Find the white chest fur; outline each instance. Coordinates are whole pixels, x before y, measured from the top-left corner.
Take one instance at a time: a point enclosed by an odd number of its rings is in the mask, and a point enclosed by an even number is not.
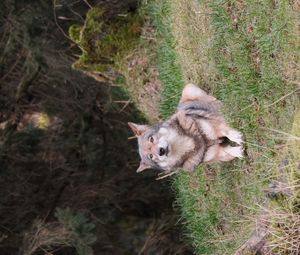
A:
[[[166,167],[170,166],[170,167],[178,163],[178,162],[182,157],[184,154],[194,149],[195,145],[195,144],[194,140],[190,137],[185,136],[178,134],[179,133],[175,130],[177,129],[161,127],[158,132],[160,136],[159,140],[159,144],[163,147],[168,147],[169,152],[167,156],[160,162],[161,167]]]

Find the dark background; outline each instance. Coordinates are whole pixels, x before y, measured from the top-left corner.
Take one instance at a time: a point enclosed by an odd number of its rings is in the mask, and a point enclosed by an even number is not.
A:
[[[121,88],[98,82],[71,67],[80,51],[66,36],[68,28],[71,24],[83,21],[90,6],[103,5],[108,10],[107,15],[115,15],[119,12],[136,11],[137,1],[45,1],[5,0],[0,3],[0,172],[0,254],[82,254],[139,254],[191,254],[190,248],[182,240],[182,230],[172,205],[173,199],[169,180],[155,181],[155,171],[149,171],[142,174],[135,174],[139,161],[135,140],[127,140],[132,135],[127,126],[127,121],[143,121],[139,112],[130,104],[124,108],[124,103],[129,99]],[[35,124],[37,119],[46,122],[47,129]]]

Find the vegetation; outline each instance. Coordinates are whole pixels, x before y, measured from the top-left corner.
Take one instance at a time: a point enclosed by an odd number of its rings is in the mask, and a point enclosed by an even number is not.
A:
[[[96,6],[87,12],[85,21],[83,25],[79,25],[77,24],[70,26],[69,31],[70,38],[77,44],[82,51],[82,53],[78,60],[73,65],[73,67],[80,70],[87,71],[101,75],[104,79],[113,80],[117,78],[117,67],[115,63],[118,58],[124,58],[127,50],[133,47],[140,33],[141,24],[141,20],[139,16],[135,14],[129,13],[124,16],[114,16],[111,20],[107,20],[106,14],[104,9]]]
[[[300,58],[299,17],[300,7],[298,1],[164,0],[143,1],[138,11],[132,1],[121,1],[116,5],[107,1],[107,6],[91,5],[86,1],[54,1],[54,21],[51,4],[42,0],[35,3],[24,1],[2,1],[0,5],[2,39],[0,43],[0,103],[1,107],[0,124],[0,189],[3,195],[0,202],[0,253],[33,255],[45,253],[90,255],[95,250],[102,253],[131,254],[191,254],[190,249],[181,240],[170,202],[172,198],[168,190],[169,180],[154,182],[153,172],[137,175],[134,171],[138,161],[134,143],[128,145],[128,121],[145,121],[142,115],[152,122],[168,117],[174,112],[184,84],[190,82],[197,84],[221,100],[224,105],[224,111],[231,125],[242,131],[246,139],[246,156],[244,160],[237,160],[224,164],[203,165],[193,173],[181,172],[170,180],[176,195],[176,210],[185,226],[184,233],[193,245],[196,254],[269,254],[299,254],[300,232],[299,206],[300,202],[299,143],[299,68]],[[98,81],[87,78],[85,73]],[[132,101],[142,113],[138,112]]]
[[[93,222],[92,224],[81,212],[73,212],[69,208],[63,209],[57,208],[55,214],[59,222],[50,222],[46,223],[41,220],[35,220],[32,227],[29,232],[27,232],[24,238],[24,242],[23,247],[25,255],[34,254],[40,250],[48,251],[49,250],[54,250],[58,247],[74,247],[78,255],[89,255],[94,253],[91,245],[95,243],[97,238],[94,233],[96,226]]]
[[[166,1],[149,1],[145,7],[156,29],[159,77],[163,87],[163,95],[161,110],[163,117],[171,115],[177,103],[184,82],[194,82],[215,95],[224,103],[225,112],[232,125],[241,130],[246,138],[247,156],[243,162],[234,161],[228,164],[205,166],[200,168],[193,174],[180,173],[175,179],[173,185],[177,195],[177,203],[187,227],[187,232],[198,254],[234,254],[234,252],[250,252],[257,247],[242,246],[250,236],[256,220],[261,213],[261,208],[268,204],[263,191],[273,179],[278,179],[277,171],[280,148],[286,146],[286,137],[278,137],[274,131],[289,132],[298,103],[299,80],[299,37],[297,37],[297,5],[286,1],[275,3],[271,1],[260,2],[254,1],[241,2],[223,1]],[[293,174],[292,188],[298,181],[299,174]],[[299,155],[292,159],[292,166],[299,160]],[[243,251],[237,251],[238,247],[244,247]],[[295,143],[299,146],[297,138]]]
[[[300,133],[300,111],[298,111],[295,116],[291,132],[289,133],[281,134],[286,138],[287,142],[282,154],[277,157],[279,167],[275,168],[276,178],[283,183],[287,183],[277,196],[276,199],[276,203],[272,204],[268,212],[270,214],[269,221],[270,227],[269,231],[270,235],[270,243],[269,245],[274,252],[278,254],[295,254],[299,253],[300,247],[299,243],[300,223],[299,211],[300,211],[299,203],[300,179],[299,167],[300,149],[299,143]]]
[[[220,99],[224,104],[224,110],[232,126],[242,131],[246,138],[246,158],[242,161],[200,167],[194,174],[180,173],[173,179],[173,186],[177,196],[176,202],[186,226],[187,232],[197,254],[242,254],[254,252],[259,249],[279,251],[284,254],[287,245],[279,245],[279,240],[286,239],[287,243],[295,244],[298,240],[284,231],[291,228],[296,232],[297,227],[286,227],[293,221],[298,222],[296,214],[292,213],[298,203],[297,192],[289,196],[289,201],[293,197],[292,205],[276,195],[276,202],[270,203],[264,191],[270,184],[283,178],[277,167],[290,157],[288,153],[279,156],[278,149],[290,147],[285,137],[278,137],[277,132],[289,132],[298,105],[299,77],[299,37],[296,36],[298,23],[297,16],[298,4],[285,1],[275,2],[241,1],[196,1],[170,0],[160,1],[144,1],[140,9],[140,15],[145,18],[140,40],[124,50],[122,56],[114,57],[114,63],[125,78],[122,83],[131,95],[134,101],[150,120],[157,120],[161,117],[166,118],[174,112],[184,84],[190,82],[197,84]],[[149,75],[159,89],[147,91],[157,99],[154,104],[160,103],[160,114],[156,113],[156,107],[143,107],[145,100],[135,91],[148,87]],[[297,187],[299,176],[295,168],[283,180],[290,188]],[[262,249],[246,241],[256,239],[256,231],[262,231],[263,240],[255,240],[265,242]],[[278,216],[283,217],[277,210],[286,211],[286,224],[277,227]],[[288,160],[293,165],[300,159],[297,155]],[[79,39],[73,38],[83,48],[84,38]],[[104,39],[98,41],[104,48],[107,44]],[[154,75],[148,71],[157,69],[158,73]],[[256,225],[262,226],[260,230],[254,231]],[[280,210],[276,204],[283,206]],[[102,50],[102,56],[107,51]],[[266,228],[269,232],[264,234]]]
[[[72,239],[72,244],[76,249],[79,255],[92,254],[93,250],[91,246],[96,242],[97,238],[93,232],[95,231],[95,224],[91,222],[81,213],[75,213],[69,208],[63,209],[57,208],[55,214],[55,215],[58,220],[70,233],[71,241]]]

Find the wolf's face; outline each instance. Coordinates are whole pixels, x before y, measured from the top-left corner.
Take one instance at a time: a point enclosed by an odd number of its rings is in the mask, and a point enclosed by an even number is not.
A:
[[[139,152],[141,159],[140,165],[137,171],[138,173],[146,169],[151,168],[159,169],[164,170],[169,170],[176,165],[177,161],[186,151],[191,149],[194,145],[192,139],[188,137],[183,137],[179,135],[176,129],[171,127],[166,124],[157,124],[152,126],[129,123],[129,125],[137,137],[138,138]]]

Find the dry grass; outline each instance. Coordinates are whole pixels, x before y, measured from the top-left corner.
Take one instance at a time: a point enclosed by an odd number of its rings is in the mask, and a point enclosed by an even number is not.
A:
[[[133,54],[124,65],[123,70],[123,74],[126,80],[126,84],[130,83],[126,88],[131,97],[133,101],[140,111],[144,114],[148,121],[152,122],[156,122],[160,120],[159,111],[159,107],[161,100],[161,84],[158,78],[158,71],[151,62],[154,60],[149,57],[149,50],[145,48],[136,50]],[[128,70],[124,70],[125,67]]]
[[[288,186],[291,191],[292,195],[286,203],[288,208],[292,208],[295,206],[299,206],[300,202],[300,169],[299,171],[300,153],[300,109],[295,115],[295,116],[291,131],[289,133],[285,133],[276,131],[277,135],[281,137],[287,141],[285,145],[281,150],[281,153],[277,155],[278,166],[274,171],[274,179],[285,182]],[[299,208],[297,209],[299,212]]]
[[[284,153],[280,157],[281,160],[286,160],[287,164],[284,169],[277,169],[277,179],[282,179],[286,181],[291,192],[291,196],[282,198],[279,202],[274,204],[270,209],[270,223],[269,234],[270,234],[268,246],[277,254],[288,254],[295,255],[300,253],[300,210],[299,206],[300,202],[300,172],[299,168],[300,156],[300,139],[289,139]],[[291,131],[291,135],[296,138],[300,138],[300,109],[295,116],[292,130]]]
[[[182,1],[180,0],[175,0],[170,2],[171,8],[172,30],[176,43],[175,48],[178,54],[178,62],[181,67],[184,81],[186,83],[192,82],[212,92],[216,78],[216,72],[214,60],[211,58],[210,54],[213,44],[213,28],[211,22],[211,10],[209,7],[209,1],[201,1],[201,5],[195,0]]]
[[[23,255],[31,255],[38,251],[44,251],[47,255],[47,250],[52,249],[50,248],[58,247],[71,246],[72,242],[72,233],[66,228],[61,224],[57,222],[47,223],[40,220],[35,220],[32,225],[31,229],[24,235],[23,246]]]
[[[269,212],[270,221],[269,236],[270,234],[269,241],[267,246],[272,252],[272,254],[289,255],[298,255],[300,252],[300,215],[291,211],[276,209],[278,210],[273,210]]]
[[[158,77],[158,71],[155,62],[157,57],[153,48],[155,45],[155,37],[154,30],[149,21],[146,19],[143,26],[139,45],[136,48],[129,51],[126,57],[118,58],[116,64],[123,75],[125,79],[125,84],[124,84],[132,99],[139,109],[150,122],[160,121],[159,106],[161,102],[161,83]]]

